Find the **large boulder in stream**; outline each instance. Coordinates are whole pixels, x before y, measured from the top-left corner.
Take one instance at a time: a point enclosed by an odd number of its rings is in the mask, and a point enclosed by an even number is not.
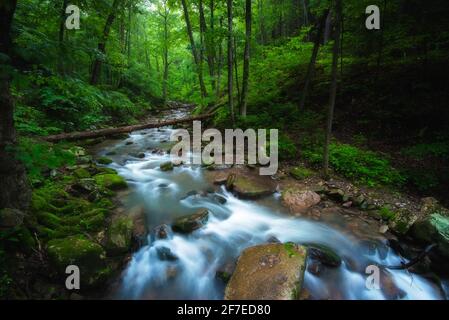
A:
[[[262,180],[260,177],[247,177],[249,176],[231,174],[228,178],[226,184],[227,189],[232,190],[239,198],[244,199],[259,199],[264,197],[269,196],[276,192],[276,186],[272,182],[265,179]]]
[[[109,255],[118,255],[126,253],[130,250],[132,242],[133,230],[134,226],[133,219],[127,216],[123,216],[113,220],[110,225],[107,231],[107,239],[105,247]]]
[[[306,248],[292,243],[285,244],[269,244],[252,247],[245,250],[241,255],[238,261],[236,269],[229,282],[226,288],[225,295],[225,300],[294,300],[299,298],[299,294],[302,288],[304,273],[306,268],[307,252]]]
[[[288,209],[290,213],[295,214],[300,214],[311,207],[317,205],[321,201],[321,197],[315,192],[310,190],[301,190],[293,188],[292,189],[288,189],[282,192],[282,196],[281,197],[283,205]]]
[[[446,258],[449,258],[449,216],[444,216],[438,213],[434,213],[416,222],[411,229],[411,233],[414,238],[424,243],[429,244],[436,243],[438,246],[437,250],[440,254]]]
[[[206,225],[208,221],[209,217],[209,211],[206,209],[199,209],[196,213],[187,216],[181,217],[175,220],[172,226],[173,231],[180,233],[187,234],[199,229]]]

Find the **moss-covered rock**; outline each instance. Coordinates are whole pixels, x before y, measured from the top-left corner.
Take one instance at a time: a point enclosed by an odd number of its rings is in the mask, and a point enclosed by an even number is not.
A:
[[[109,189],[115,191],[125,189],[128,187],[127,183],[124,178],[116,174],[99,174],[101,175],[96,175],[94,178],[99,187]]]
[[[172,226],[173,231],[180,233],[190,233],[205,226],[207,224],[209,217],[209,211],[206,209],[199,209],[195,214],[182,217],[176,219]]]
[[[166,172],[168,171],[172,171],[174,168],[174,164],[171,162],[166,162],[160,165],[161,172],[162,171]]]
[[[79,267],[81,275],[81,283],[83,286],[92,287],[102,284],[110,272],[106,264],[106,254],[101,246],[85,238],[84,236],[79,235],[65,238],[52,240],[48,242],[47,250],[50,260],[60,275],[65,275],[66,266],[75,265]]]
[[[412,226],[411,230],[411,234],[414,238],[427,244],[435,243],[439,245],[437,249],[444,257],[449,258],[449,217],[436,213],[435,213],[425,217],[425,218],[418,221]]]
[[[271,182],[267,182],[266,180],[252,178],[244,176],[236,176],[231,183],[231,175],[227,183],[227,187],[232,189],[232,190],[239,198],[246,199],[259,199],[273,194],[276,190],[275,186]]]
[[[91,176],[91,175],[87,169],[83,168],[76,168],[73,173],[75,177],[82,179],[90,178]]]
[[[303,167],[296,167],[290,170],[290,175],[294,178],[298,180],[303,180],[311,177],[315,175],[315,174],[313,171]]]
[[[133,222],[132,218],[124,216],[113,220],[107,232],[107,239],[105,247],[109,255],[117,255],[125,253],[129,251],[131,247],[132,236],[133,230]]]
[[[47,212],[38,212],[37,215],[38,222],[42,225],[47,227],[50,228],[55,229],[61,226],[62,221],[61,218],[54,214]]]
[[[99,157],[101,158],[97,159],[97,162],[102,165],[108,165],[114,162],[113,161],[113,160],[109,158],[105,157]]]
[[[239,258],[236,269],[231,278],[226,288],[225,295],[225,300],[293,300],[299,298],[299,294],[302,288],[304,273],[306,268],[307,252],[306,248],[292,243],[286,244],[269,244],[252,247],[245,250]]]

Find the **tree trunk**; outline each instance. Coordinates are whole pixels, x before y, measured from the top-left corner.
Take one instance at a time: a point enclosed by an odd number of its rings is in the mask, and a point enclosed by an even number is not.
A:
[[[198,116],[172,120],[155,122],[151,123],[129,126],[122,127],[116,128],[111,128],[92,131],[66,133],[50,136],[44,137],[43,139],[49,142],[68,141],[72,141],[95,138],[112,136],[120,134],[129,133],[146,129],[154,128],[158,128],[180,124],[185,123],[190,123],[196,121],[207,119],[213,117],[216,113],[211,113]]]
[[[68,5],[68,0],[63,0],[62,2],[62,6],[60,16],[59,31],[58,40],[59,50],[58,65],[59,73],[64,76],[65,72],[64,62],[65,56],[65,50],[64,41],[66,14],[66,9]]]
[[[27,209],[31,198],[31,191],[27,181],[26,172],[24,167],[16,158],[15,154],[11,152],[16,142],[16,133],[14,125],[14,102],[10,91],[11,79],[9,68],[11,68],[9,59],[12,45],[11,36],[11,25],[18,0],[9,0],[0,2],[0,55],[4,56],[0,63],[0,182],[0,208],[8,208]]]
[[[210,37],[208,36],[206,20],[205,18],[203,0],[199,0],[200,25],[200,30],[202,42],[202,48],[206,53],[206,57],[209,70],[209,73],[211,80],[212,89],[214,90],[215,88],[214,73],[215,73],[214,68],[214,62],[212,52],[212,46],[210,42]]]
[[[327,125],[325,135],[324,154],[323,159],[324,175],[327,180],[329,177],[329,148],[331,140],[333,120],[335,105],[337,89],[337,79],[339,56],[340,48],[340,44],[341,36],[340,38],[341,26],[342,4],[341,0],[336,0],[336,15],[335,38],[335,42],[333,50],[332,75],[329,104],[328,109],[327,121]]]
[[[326,20],[325,32],[324,33],[324,40],[323,42],[325,46],[328,42],[329,41],[332,29],[332,12],[333,11],[329,10]]]
[[[233,72],[233,0],[227,0],[227,6],[228,28],[228,37],[227,44],[228,48],[227,52],[228,58],[228,104],[231,115],[232,122],[235,124],[235,117],[233,99],[233,79],[234,81]]]
[[[239,79],[238,67],[237,50],[238,46],[237,45],[236,37],[234,35],[233,39],[233,43],[234,47],[233,54],[234,67],[235,75],[235,80],[237,92],[237,100],[239,104],[241,100],[241,93]]]
[[[188,34],[192,50],[192,53],[197,70],[199,81],[201,93],[201,95],[203,99],[207,96],[207,92],[203,76],[203,71],[202,62],[198,53],[197,50],[194,39],[193,34],[193,32],[191,23],[187,4],[186,0],[181,0],[187,29]]]
[[[218,61],[217,78],[216,91],[216,95],[217,101],[218,101],[221,95],[221,82],[223,63],[224,58],[223,55],[223,45],[221,37],[218,46],[218,51],[219,49],[218,57]],[[223,27],[223,17],[221,17],[220,20],[220,29],[224,28]]]
[[[246,26],[246,36],[245,43],[244,60],[243,81],[242,88],[241,111],[241,115],[246,118],[247,112],[247,105],[249,86],[250,64],[250,54],[252,31],[252,0],[246,0],[245,20]]]
[[[164,64],[163,85],[163,91],[164,109],[167,105],[168,99],[168,79],[169,75],[168,46],[169,37],[168,26],[168,11],[167,4],[168,3],[164,2],[165,7],[165,11],[163,16],[164,22],[164,56],[163,60]]]
[[[265,20],[264,11],[263,0],[258,0],[258,11],[260,30],[260,41],[262,45],[265,45],[267,41],[267,36],[266,31]]]
[[[116,16],[117,10],[121,0],[114,0],[111,10],[108,17],[104,28],[102,37],[98,45],[98,52],[103,56],[106,54],[106,45],[110,32],[111,28]],[[96,57],[93,65],[91,79],[90,84],[94,85],[98,84],[101,72],[102,62],[103,57],[97,57]]]
[[[299,106],[299,110],[304,110],[305,104],[306,99],[315,67],[316,62],[324,29],[325,22],[328,15],[328,11],[326,11],[321,18],[318,25],[316,37],[314,42],[314,46],[310,62],[308,68],[306,76],[304,88],[302,93],[300,102]]]
[[[383,7],[383,11],[381,17],[382,17],[381,34],[377,60],[376,76],[375,81],[376,79],[376,83],[378,79],[380,74],[380,70],[382,62],[383,51],[384,45],[384,26],[385,16],[387,8],[387,0],[384,0]]]

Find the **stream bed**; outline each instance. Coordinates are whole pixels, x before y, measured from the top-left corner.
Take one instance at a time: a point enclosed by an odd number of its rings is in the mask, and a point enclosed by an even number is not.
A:
[[[291,217],[280,204],[280,193],[258,201],[240,200],[220,186],[215,186],[207,174],[207,170],[198,166],[182,165],[167,173],[160,170],[160,164],[171,160],[166,152],[170,145],[171,127],[133,132],[128,139],[121,141],[108,140],[95,148],[98,155],[107,155],[115,162],[109,165],[128,181],[130,192],[122,198],[126,210],[144,210],[148,232],[148,242],[136,252],[123,272],[118,284],[111,294],[111,298],[122,299],[224,299],[225,282],[217,276],[217,272],[234,263],[245,248],[264,243],[274,238],[284,242],[325,245],[335,251],[342,259],[341,267],[334,268],[323,268],[318,275],[306,269],[303,291],[312,299],[445,299],[446,281],[440,286],[421,276],[404,270],[384,270],[381,274],[381,290],[368,289],[366,285],[367,275],[365,271],[368,265],[400,265],[404,260],[387,245],[387,240],[379,236],[362,236],[358,233],[344,232],[345,218],[338,214],[330,214],[324,219],[317,221],[311,219]],[[188,235],[171,233],[167,239],[155,239],[151,232],[156,226],[169,225],[178,217],[190,214],[202,208],[207,208],[210,213],[209,221],[205,227]],[[169,257],[160,254],[161,250],[170,253]],[[173,116],[183,116],[179,113]]]

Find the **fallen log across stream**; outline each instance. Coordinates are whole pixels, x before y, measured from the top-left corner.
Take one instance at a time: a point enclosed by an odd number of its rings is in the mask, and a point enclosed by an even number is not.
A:
[[[136,131],[153,128],[160,128],[162,127],[203,120],[210,118],[215,114],[214,112],[206,114],[192,117],[177,119],[162,121],[148,123],[136,125],[120,127],[116,128],[109,128],[97,130],[78,132],[66,133],[44,137],[43,139],[48,142],[69,141],[97,138],[129,133]]]

